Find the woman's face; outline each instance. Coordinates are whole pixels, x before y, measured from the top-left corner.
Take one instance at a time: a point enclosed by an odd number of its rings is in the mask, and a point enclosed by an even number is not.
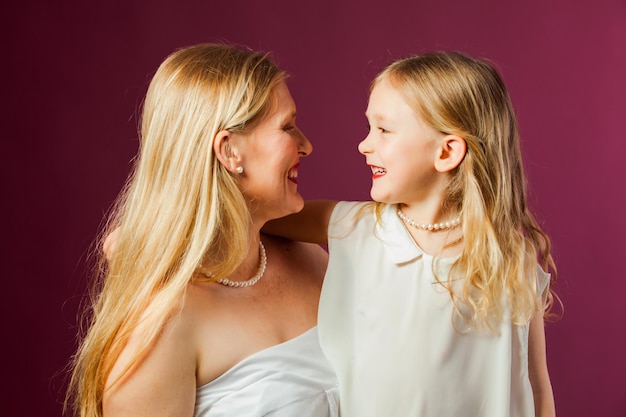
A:
[[[233,135],[238,144],[243,172],[239,177],[239,184],[248,201],[253,218],[263,222],[300,211],[303,207],[303,199],[297,191],[298,168],[300,157],[309,155],[312,151],[312,145],[296,125],[296,106],[285,83],[280,83],[275,90],[275,104],[269,115],[255,128],[251,132],[244,135]]]

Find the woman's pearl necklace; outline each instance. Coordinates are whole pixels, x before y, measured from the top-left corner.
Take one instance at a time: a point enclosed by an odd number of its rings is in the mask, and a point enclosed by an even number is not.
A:
[[[260,248],[260,259],[259,268],[257,274],[253,277],[248,280],[244,281],[232,281],[226,278],[221,278],[215,281],[223,285],[231,287],[246,287],[251,286],[257,283],[261,278],[264,274],[266,268],[267,260],[266,252],[263,243],[259,240]]]
[[[428,224],[422,224],[418,223],[404,214],[399,208],[396,213],[403,221],[412,226],[418,229],[429,231],[438,231],[451,229],[460,225],[461,224],[461,220],[460,216],[450,221],[440,223]]]

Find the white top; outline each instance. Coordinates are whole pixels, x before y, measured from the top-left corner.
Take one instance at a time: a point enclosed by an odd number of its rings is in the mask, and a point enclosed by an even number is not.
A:
[[[338,417],[338,399],[336,378],[319,346],[317,326],[301,335],[283,343],[267,348],[248,357],[211,382],[198,388],[196,393],[195,417],[259,417],[263,416],[280,417]]]
[[[321,296],[318,323],[322,348],[337,373],[340,390],[342,417],[384,416],[389,417],[517,417],[534,415],[533,397],[528,375],[528,325],[518,328],[505,319],[498,334],[470,331],[464,323],[456,323],[465,333],[456,332],[452,325],[452,303],[448,292],[433,279],[433,257],[419,250],[396,213],[396,206],[387,206],[382,213],[382,224],[376,225],[375,216],[371,211],[356,221],[354,215],[364,203],[341,202],[334,208],[329,229],[329,246],[330,258]],[[538,268],[539,283],[544,289],[550,276]],[[444,259],[437,262],[440,271],[449,266],[454,259]]]

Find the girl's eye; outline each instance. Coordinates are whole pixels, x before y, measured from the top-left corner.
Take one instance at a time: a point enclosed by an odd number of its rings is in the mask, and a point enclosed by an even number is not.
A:
[[[386,129],[382,127],[376,127],[376,131],[377,130],[381,133],[388,133],[390,132]],[[365,126],[367,127],[366,128],[367,132],[371,132],[371,126],[369,124]]]

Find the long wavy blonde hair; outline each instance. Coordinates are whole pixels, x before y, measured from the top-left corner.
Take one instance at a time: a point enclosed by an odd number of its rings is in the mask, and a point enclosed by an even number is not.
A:
[[[513,323],[520,325],[528,322],[534,313],[543,309],[548,311],[553,302],[552,293],[538,294],[535,268],[538,261],[545,271],[550,271],[554,281],[556,270],[550,248],[550,241],[527,206],[526,187],[516,117],[504,82],[494,67],[486,61],[477,60],[460,53],[435,52],[406,58],[394,62],[381,72],[373,82],[373,87],[385,78],[403,95],[406,101],[423,120],[439,132],[461,136],[467,144],[466,156],[454,172],[443,201],[444,211],[461,214],[464,249],[461,255],[453,264],[447,279],[437,278],[448,290],[455,304],[457,312],[469,310],[469,314],[462,314],[468,322],[493,328],[501,321],[506,310],[510,311]],[[459,291],[453,284],[454,277],[464,277],[463,287]]]
[[[268,113],[274,102],[273,89],[287,77],[265,54],[224,45],[202,44],[178,50],[163,62],[151,81],[143,107],[139,156],[133,173],[119,199],[104,235],[121,225],[116,249],[108,264],[103,260],[88,316],[88,329],[74,358],[68,399],[78,416],[101,416],[104,388],[112,368],[132,332],[141,323],[147,330],[141,344],[144,348],[134,356],[134,363],[156,338],[165,322],[181,304],[187,286],[200,264],[209,265],[215,279],[231,274],[241,262],[248,246],[250,217],[246,202],[233,177],[214,155],[213,142],[217,133],[223,130],[239,133],[250,132]]]

